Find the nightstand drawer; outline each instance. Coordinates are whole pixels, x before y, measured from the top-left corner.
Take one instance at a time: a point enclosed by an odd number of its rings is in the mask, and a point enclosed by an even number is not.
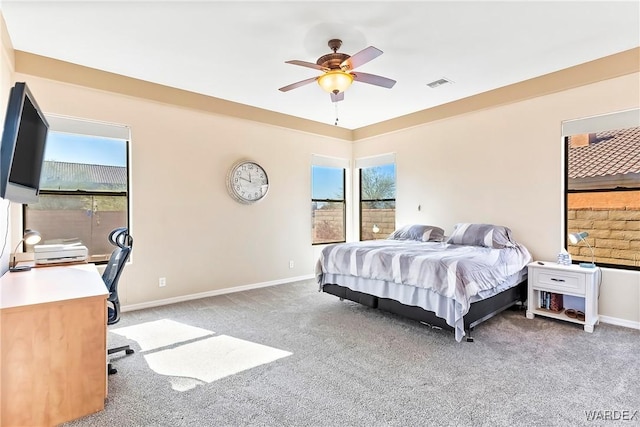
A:
[[[570,272],[557,272],[540,269],[534,270],[533,284],[534,288],[539,286],[550,291],[568,292],[577,294],[584,295],[586,291],[586,285],[584,275]]]

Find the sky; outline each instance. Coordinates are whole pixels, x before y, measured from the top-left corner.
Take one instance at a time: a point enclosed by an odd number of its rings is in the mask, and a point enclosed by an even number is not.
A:
[[[343,178],[342,173],[343,169],[328,167],[314,166],[312,169],[312,199],[322,199],[339,198],[340,195],[339,190],[343,189]],[[381,172],[379,173],[395,175],[395,164],[390,164],[375,167]]]
[[[343,190],[343,169],[328,167],[314,166],[312,169],[312,199],[332,199],[342,198],[343,194],[340,194],[340,190]]]
[[[48,135],[45,152],[45,160],[75,163],[80,163],[113,166],[126,166],[126,142],[123,140],[104,138],[74,134],[70,134],[50,131]]]

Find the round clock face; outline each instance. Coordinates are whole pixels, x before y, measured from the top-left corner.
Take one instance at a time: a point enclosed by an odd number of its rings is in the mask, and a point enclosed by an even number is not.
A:
[[[235,163],[231,168],[227,176],[227,187],[229,192],[233,198],[242,203],[251,204],[263,199],[266,195],[269,188],[269,182],[268,177],[264,169],[258,164],[252,161],[245,160]]]

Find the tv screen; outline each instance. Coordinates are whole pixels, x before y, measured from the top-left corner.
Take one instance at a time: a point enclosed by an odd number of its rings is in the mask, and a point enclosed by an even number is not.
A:
[[[25,82],[17,82],[11,90],[8,103],[0,151],[0,197],[19,203],[33,203],[38,201],[40,179],[49,125]]]

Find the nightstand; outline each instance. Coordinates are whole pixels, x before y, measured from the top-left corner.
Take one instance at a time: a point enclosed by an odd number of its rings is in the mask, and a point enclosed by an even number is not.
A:
[[[563,320],[584,325],[584,331],[593,333],[594,325],[599,324],[598,305],[599,288],[601,277],[601,271],[599,267],[591,268],[586,268],[575,265],[563,265],[547,261],[541,263],[535,262],[528,264],[528,297],[526,317],[532,319],[537,315]],[[579,311],[584,313],[584,320],[566,315],[568,309],[572,315]]]

